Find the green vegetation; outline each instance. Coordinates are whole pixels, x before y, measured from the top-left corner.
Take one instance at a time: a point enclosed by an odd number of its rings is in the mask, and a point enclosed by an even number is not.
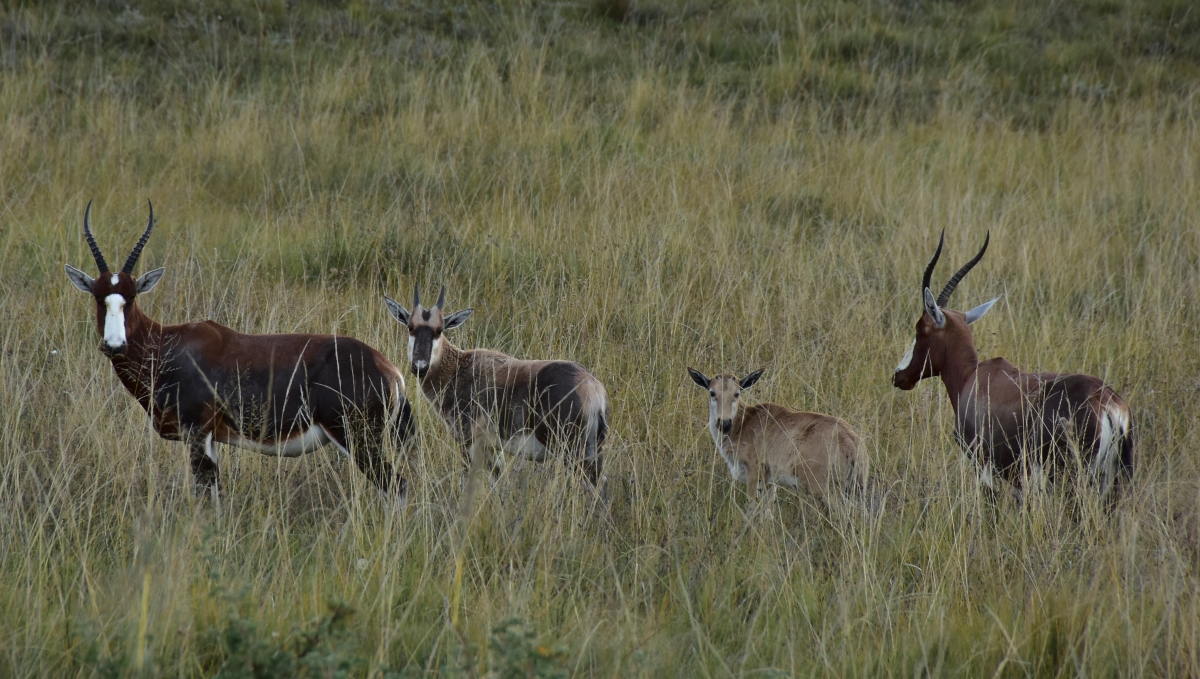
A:
[[[3,3],[0,18],[0,676],[760,676],[815,675],[1197,676],[1200,672],[1200,469],[1200,126],[1200,11],[1182,1],[685,3],[175,2]],[[223,448],[224,506],[219,514],[192,496],[184,448],[157,438],[98,350],[92,303],[63,280],[63,263],[93,269],[80,229],[83,205],[93,196],[97,239],[113,261],[123,257],[144,224],[147,197],[161,220],[140,267],[167,266],[167,278],[140,303],[165,323],[210,318],[247,332],[333,331],[355,335],[402,363],[406,342],[380,299],[448,284],[448,307],[477,310],[453,340],[525,357],[573,357],[606,382],[614,411],[607,466],[611,507],[597,515],[561,465],[514,465],[460,522],[460,453],[410,379],[422,444],[404,465],[414,495],[403,512],[384,505],[352,465],[325,451],[292,461]],[[1082,370],[1108,379],[1134,407],[1140,458],[1134,489],[1111,518],[1076,509],[1059,493],[989,504],[953,440],[951,406],[936,381],[902,394],[888,381],[917,321],[919,276],[943,226],[948,232],[941,281],[992,233],[992,249],[954,296],[961,308],[1004,295],[975,333],[981,352],[1032,369]],[[768,369],[750,397],[841,415],[866,439],[886,510],[872,517],[834,517],[803,495],[782,492],[773,519],[749,521],[746,493],[731,481],[705,430],[706,404],[685,373],[688,363],[707,372]]]

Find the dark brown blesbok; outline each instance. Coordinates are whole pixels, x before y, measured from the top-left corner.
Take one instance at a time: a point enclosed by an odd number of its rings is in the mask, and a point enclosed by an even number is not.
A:
[[[501,452],[544,462],[556,451],[572,457],[595,488],[599,488],[602,469],[602,447],[607,434],[608,406],[604,385],[579,363],[563,360],[521,360],[487,349],[463,350],[455,347],[443,333],[465,322],[474,310],[466,309],[443,316],[444,286],[435,307],[425,307],[420,303],[419,292],[415,287],[412,313],[388,297],[384,298],[392,316],[407,327],[408,355],[412,372],[417,376],[422,390],[460,443],[468,466],[475,438],[485,431],[496,438]],[[497,461],[491,463],[493,474],[501,471]]]
[[[1024,372],[1001,357],[980,362],[969,326],[980,319],[999,298],[962,313],[945,307],[960,280],[982,259],[990,240],[990,233],[977,255],[956,272],[935,299],[928,285],[944,244],[944,232],[924,274],[921,288],[924,310],[916,325],[916,338],[895,370],[892,384],[902,390],[912,390],[923,378],[941,377],[956,415],[956,436],[968,455],[978,463],[982,482],[994,490],[993,472],[1021,489],[1025,480],[1045,476],[1051,481],[1079,466],[1090,475],[1098,495],[1111,501],[1117,497],[1121,486],[1130,480],[1134,466],[1131,410],[1118,394],[1101,380],[1085,374]]]
[[[386,435],[402,446],[413,434],[411,407],[406,398],[402,371],[370,346],[350,337],[313,334],[244,335],[212,321],[163,325],[141,312],[136,297],[153,289],[165,272],[162,267],[134,279],[133,270],[154,225],[152,205],[148,225],[119,272],[111,272],[90,230],[90,201],[84,215],[84,234],[101,275],[95,279],[67,264],[66,273],[73,285],[94,297],[101,351],[109,358],[120,381],[149,415],[156,432],[165,439],[186,442],[195,482],[219,501],[219,473],[214,443],[225,443],[276,456],[295,457],[330,443],[352,458],[379,490],[405,496],[406,484],[382,453]]]

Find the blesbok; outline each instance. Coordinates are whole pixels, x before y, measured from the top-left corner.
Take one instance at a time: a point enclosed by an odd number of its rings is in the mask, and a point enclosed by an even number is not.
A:
[[[709,393],[709,430],[717,449],[735,480],[748,484],[753,494],[766,490],[768,503],[777,485],[805,490],[828,503],[836,493],[862,492],[866,483],[867,459],[859,437],[845,421],[829,415],[798,411],[771,402],[747,406],[741,404],[741,393],[755,385],[764,371],[760,369],[740,379],[731,374],[720,374],[710,378],[689,366],[688,372],[694,382]]]
[[[941,377],[956,415],[956,438],[980,469],[981,482],[995,491],[993,476],[996,472],[1020,490],[1025,478],[1053,478],[1076,464],[1084,466],[1095,481],[1100,498],[1116,497],[1121,483],[1131,478],[1134,464],[1130,409],[1115,391],[1095,376],[1081,374],[1024,372],[1001,357],[979,362],[970,326],[992,308],[997,298],[963,313],[945,307],[961,279],[982,259],[990,240],[990,232],[979,252],[952,276],[936,299],[929,288],[931,275],[944,246],[944,230],[934,254],[924,272],[921,287],[923,312],[916,325],[916,336],[894,372],[893,386],[911,391],[924,378]]]
[[[555,451],[572,456],[594,488],[599,488],[602,468],[602,447],[607,434],[608,406],[604,384],[577,362],[562,360],[520,360],[496,351],[484,349],[462,350],[452,344],[444,333],[463,324],[474,310],[469,308],[443,316],[444,285],[434,308],[421,305],[418,289],[414,286],[412,313],[390,298],[384,298],[391,315],[407,327],[409,364],[428,400],[433,404],[457,440],[463,444],[463,454],[469,468],[472,443],[484,422],[504,453],[543,462]],[[500,473],[499,461],[491,460],[492,474]]]
[[[151,291],[164,275],[163,267],[133,278],[133,270],[155,224],[151,204],[148,225],[119,272],[111,272],[90,230],[90,200],[84,214],[84,234],[101,275],[95,279],[67,264],[66,275],[76,287],[94,297],[101,351],[109,358],[121,383],[145,410],[161,438],[186,442],[195,483],[219,501],[219,473],[214,443],[226,443],[269,455],[295,457],[330,443],[352,458],[381,492],[395,491],[402,499],[407,485],[383,454],[384,437],[390,435],[401,446],[413,435],[412,409],[407,401],[402,371],[368,345],[350,337],[314,334],[241,334],[211,320],[177,325],[163,325],[146,315],[136,303],[137,296]]]

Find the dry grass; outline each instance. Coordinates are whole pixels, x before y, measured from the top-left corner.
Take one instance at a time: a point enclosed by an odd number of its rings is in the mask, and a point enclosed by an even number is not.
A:
[[[971,68],[958,72],[962,86],[910,118],[888,97],[830,101],[778,95],[769,77],[820,66],[821,54],[782,52],[750,94],[687,82],[670,69],[632,65],[585,79],[558,62],[546,36],[578,41],[667,40],[671,24],[571,30],[517,9],[492,23],[493,36],[458,41],[451,55],[430,61],[381,58],[377,36],[248,77],[217,68],[147,92],[130,62],[108,53],[48,57],[18,50],[0,84],[0,279],[0,674],[20,676],[207,675],[253,656],[261,677],[310,631],[309,671],[487,674],[528,659],[581,676],[931,675],[1200,675],[1197,441],[1200,425],[1200,131],[1191,94],[1161,89],[1100,99],[1038,93],[1038,126],[973,95]],[[167,266],[167,278],[141,304],[163,322],[210,318],[247,332],[326,331],[355,335],[402,362],[405,342],[380,297],[448,284],[448,307],[477,310],[453,340],[525,357],[571,357],[605,381],[614,411],[608,458],[612,516],[594,521],[584,494],[557,465],[511,469],[479,502],[467,526],[455,525],[461,470],[459,452],[410,380],[421,444],[407,466],[415,498],[402,514],[384,508],[354,467],[325,452],[290,461],[223,449],[226,501],[220,516],[192,498],[184,448],[157,438],[98,350],[91,303],[63,280],[62,263],[93,268],[79,229],[83,204],[94,195],[97,239],[113,261],[132,245],[151,197],[161,220],[140,267]],[[901,394],[888,381],[918,316],[920,273],[943,227],[949,254],[940,281],[992,232],[990,253],[954,296],[960,309],[1004,295],[975,333],[980,351],[1031,368],[1083,370],[1108,380],[1134,406],[1140,457],[1134,489],[1113,517],[1076,521],[1062,495],[989,506],[953,440],[951,408],[939,383]],[[768,368],[753,397],[842,416],[868,441],[875,483],[892,498],[881,516],[834,522],[808,498],[785,492],[771,522],[747,523],[745,493],[732,484],[705,431],[706,406],[683,366],[711,371]],[[50,31],[66,18],[12,9],[10,19]],[[517,617],[533,639],[524,660],[515,638],[492,629]],[[464,544],[462,591],[455,591],[455,555]],[[192,75],[186,53],[163,63]]]

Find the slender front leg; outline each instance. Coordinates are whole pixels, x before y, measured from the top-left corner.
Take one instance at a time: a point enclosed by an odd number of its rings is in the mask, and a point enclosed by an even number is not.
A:
[[[189,449],[191,469],[196,490],[201,493],[210,495],[215,505],[219,508],[219,472],[211,432],[202,439],[194,439],[189,442]]]

